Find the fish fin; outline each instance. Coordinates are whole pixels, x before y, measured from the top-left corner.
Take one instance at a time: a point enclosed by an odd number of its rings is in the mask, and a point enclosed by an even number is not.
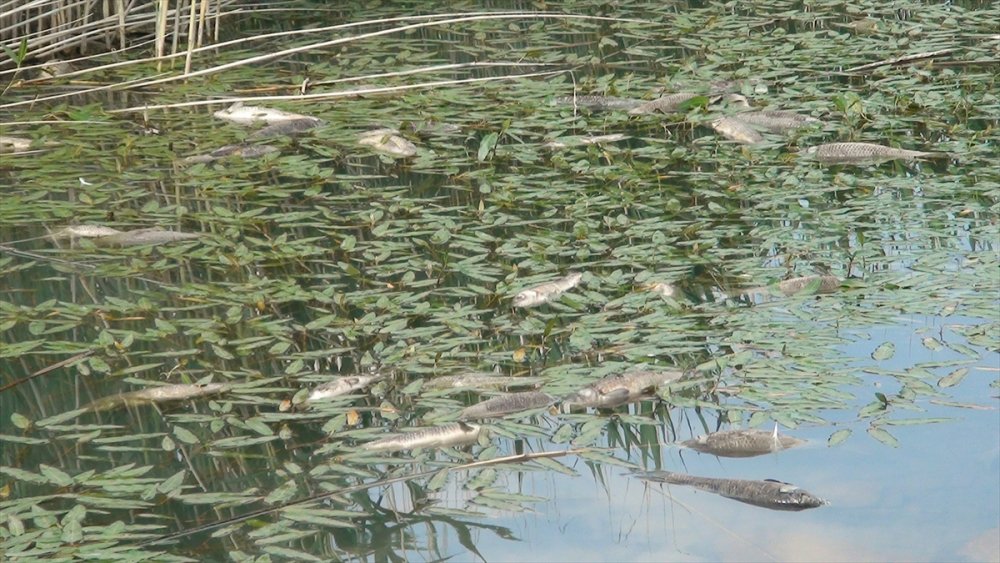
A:
[[[602,401],[615,402],[623,401],[627,401],[630,395],[629,390],[620,388],[604,394],[601,398]]]

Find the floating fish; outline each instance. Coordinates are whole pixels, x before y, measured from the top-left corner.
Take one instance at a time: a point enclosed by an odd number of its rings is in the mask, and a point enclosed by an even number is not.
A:
[[[660,112],[663,113],[674,113],[678,111],[684,103],[699,96],[699,94],[687,92],[681,92],[679,93],[667,94],[656,99],[642,104],[631,109],[629,113],[633,115],[648,114]],[[719,96],[711,96],[710,102],[718,101]]]
[[[246,138],[250,140],[280,136],[292,136],[312,129],[325,123],[324,121],[317,118],[310,117],[303,119],[295,119],[287,121],[283,121],[269,125],[251,134]]]
[[[370,451],[382,451],[387,452],[432,447],[442,447],[472,443],[478,440],[481,430],[479,425],[462,422],[456,422],[393,435],[364,444],[360,448]]]
[[[825,505],[827,502],[794,485],[774,480],[765,480],[761,481],[711,478],[694,476],[664,471],[652,471],[634,475],[643,480],[690,486],[748,504],[773,510],[798,511]]]
[[[123,233],[120,230],[109,227],[98,225],[71,225],[51,234],[51,238],[55,239],[78,238],[99,238]]]
[[[592,110],[631,110],[644,104],[641,100],[608,96],[590,95],[585,96],[573,96],[557,97],[553,102],[554,105],[580,107],[586,108]]]
[[[255,158],[279,152],[278,147],[268,145],[236,144],[238,145],[226,145],[215,150],[207,154],[193,156],[185,158],[183,162],[189,164],[208,162],[227,157]]]
[[[549,406],[555,399],[546,393],[538,391],[528,391],[526,392],[504,394],[481,402],[463,409],[458,417],[464,420],[497,417],[502,417],[506,415]]]
[[[228,385],[220,383],[209,383],[205,384],[176,384],[152,387],[135,391],[105,397],[89,403],[82,408],[92,412],[99,412],[125,406],[131,406],[139,404],[169,402],[190,399],[219,393],[228,389]]]
[[[648,397],[659,387],[682,377],[683,372],[668,370],[634,370],[625,373],[609,376],[595,382],[563,398],[563,404],[569,406],[604,408],[612,408]]]
[[[417,151],[417,147],[411,142],[400,136],[399,131],[392,129],[382,128],[360,134],[358,142],[361,145],[370,147],[374,150],[395,157],[409,157],[415,155]]]
[[[742,144],[755,144],[764,142],[764,137],[749,124],[736,117],[724,117],[712,121],[711,125],[714,130],[728,139],[735,141]]]
[[[587,145],[616,142],[630,138],[623,134],[612,134],[596,136],[569,136],[560,138],[549,142],[543,146],[555,149],[562,148],[566,148],[570,146]]]
[[[507,388],[533,386],[537,386],[542,382],[541,378],[533,377],[519,377],[501,376],[486,374],[471,373],[457,375],[438,377],[427,380],[423,387],[431,389],[473,389],[496,388]]]
[[[30,150],[32,143],[32,139],[2,135],[0,135],[0,154],[10,154],[26,152]]]
[[[307,397],[305,402],[310,403],[327,400],[363,389],[384,378],[384,374],[378,373],[373,375],[356,375],[340,377],[332,381],[319,385],[313,389]]]
[[[774,133],[783,133],[804,127],[824,123],[818,119],[788,111],[776,110],[739,112],[735,117],[752,126]]]
[[[248,106],[241,102],[236,102],[228,108],[214,112],[214,117],[243,125],[251,125],[261,122],[269,125],[297,120],[312,120],[319,121],[318,118],[259,106]]]
[[[658,282],[652,284],[647,287],[648,290],[658,294],[664,297],[670,297],[674,296],[676,292],[676,288],[671,284],[664,282]]]
[[[95,238],[93,243],[99,246],[121,247],[147,245],[156,245],[180,241],[192,240],[201,237],[203,233],[188,233],[177,231],[166,230],[156,227],[120,232]]]
[[[877,163],[897,159],[912,160],[930,158],[950,158],[950,154],[942,152],[928,152],[900,149],[877,144],[845,142],[825,144],[807,148],[798,154],[814,158],[820,162],[830,164],[858,164]]]
[[[574,272],[561,279],[536,286],[523,290],[516,294],[513,299],[513,307],[533,307],[550,301],[555,299],[565,292],[577,286],[582,279],[582,274]]]
[[[744,290],[740,293],[747,294],[769,294],[776,290],[786,296],[791,296],[801,292],[807,289],[814,289],[814,294],[827,294],[834,293],[840,288],[841,280],[835,276],[826,275],[820,276],[816,275],[793,278],[781,281],[769,286],[762,286]]]
[[[737,458],[758,456],[797,446],[805,442],[790,436],[778,435],[776,425],[774,431],[770,432],[754,429],[729,430],[717,432],[682,442],[683,445],[697,451],[723,457],[732,457]]]

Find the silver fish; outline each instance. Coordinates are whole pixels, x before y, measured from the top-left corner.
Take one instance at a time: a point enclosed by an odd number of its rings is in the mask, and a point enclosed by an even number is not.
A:
[[[616,142],[630,138],[622,133],[595,136],[569,136],[560,138],[549,142],[543,146],[555,149],[562,148],[566,148],[570,146],[598,144]]]
[[[793,278],[781,281],[769,286],[756,287],[742,291],[745,294],[768,294],[772,292],[772,288],[786,296],[791,296],[810,288],[815,288],[814,294],[827,294],[834,293],[840,288],[841,280],[835,276],[823,275],[824,276],[813,275]]]
[[[385,374],[375,374],[373,375],[356,375],[340,377],[332,381],[321,384],[314,388],[307,397],[305,402],[310,403],[327,400],[363,389],[384,378]]]
[[[761,481],[711,478],[694,476],[664,471],[654,471],[635,474],[638,478],[643,480],[690,486],[748,504],[774,510],[799,511],[828,504],[827,502],[794,485],[774,480],[765,480]]]
[[[206,154],[187,157],[182,161],[186,164],[192,164],[208,162],[228,157],[255,158],[279,152],[278,147],[266,145],[236,144],[238,145],[225,145]]]
[[[157,227],[121,232],[93,239],[95,244],[99,246],[120,247],[163,244],[173,242],[191,240],[201,237],[203,233],[188,233],[177,231],[165,230]]]
[[[0,154],[7,154],[25,152],[31,148],[32,143],[32,139],[4,135],[0,135]]]
[[[683,445],[700,452],[712,454],[717,456],[738,458],[758,456],[797,446],[805,442],[790,436],[778,435],[776,426],[774,431],[770,432],[754,429],[726,430],[682,442]]]
[[[558,97],[553,101],[553,105],[581,107],[593,110],[630,110],[644,104],[641,100],[608,96],[590,95],[585,96],[570,96]]]
[[[64,228],[52,234],[51,238],[55,239],[78,238],[99,238],[122,233],[122,231],[109,227],[98,225],[72,225]]]
[[[728,139],[735,141],[742,144],[756,144],[764,141],[764,137],[749,124],[736,117],[724,117],[712,121],[711,125],[714,130]]]
[[[563,278],[523,290],[516,294],[513,299],[513,307],[533,307],[550,301],[555,299],[565,292],[577,286],[582,279],[582,274],[576,272],[570,274]]]
[[[525,392],[504,394],[481,402],[463,409],[458,417],[464,420],[497,417],[502,417],[506,415],[549,406],[553,402],[554,398],[546,393],[538,391],[529,391]]]
[[[739,112],[735,117],[752,126],[776,133],[782,133],[807,126],[824,123],[818,119],[788,111],[774,110]]]
[[[533,386],[537,386],[542,382],[541,378],[533,377],[519,377],[501,376],[486,374],[471,373],[433,378],[424,383],[424,388],[435,389],[473,389],[496,388],[507,388]]]
[[[673,297],[676,293],[676,288],[672,284],[664,282],[658,282],[647,286],[647,289],[664,297]]]
[[[402,137],[397,130],[384,128],[365,132],[359,135],[358,144],[371,147],[374,150],[395,157],[407,157],[414,156],[417,151],[417,147],[411,142]]]
[[[270,137],[283,136],[292,136],[309,130],[324,124],[326,122],[317,118],[310,117],[305,119],[296,119],[275,123],[267,126],[255,132],[246,138],[251,140]]]
[[[699,94],[687,92],[681,92],[679,93],[667,94],[656,99],[642,104],[630,110],[629,114],[635,115],[657,113],[655,112],[670,113],[676,113],[684,103],[700,95]],[[710,101],[713,102],[718,100],[720,96],[711,96]]]
[[[158,403],[190,399],[219,393],[228,389],[228,385],[221,383],[208,383],[203,385],[191,384],[176,384],[152,387],[135,391],[105,397],[94,401],[82,408],[95,412],[113,409],[118,407],[149,403]]]
[[[897,159],[909,160],[931,158],[949,158],[950,154],[941,152],[928,152],[900,149],[877,144],[845,142],[825,144],[807,148],[798,154],[814,158],[820,162],[830,164],[858,164],[877,163]]]
[[[386,452],[431,447],[442,447],[472,443],[478,440],[481,430],[479,425],[462,422],[456,422],[439,426],[423,428],[415,431],[396,434],[364,444],[360,448],[370,451],[381,451]]]
[[[228,108],[214,112],[214,117],[243,125],[252,125],[261,121],[269,125],[277,123],[306,119],[318,120],[309,116],[258,106],[248,106],[241,102],[236,102]]]
[[[651,395],[658,387],[681,378],[682,372],[670,370],[635,370],[624,373],[608,376],[585,387],[563,398],[563,404],[569,406],[604,408],[611,408],[640,400]]]

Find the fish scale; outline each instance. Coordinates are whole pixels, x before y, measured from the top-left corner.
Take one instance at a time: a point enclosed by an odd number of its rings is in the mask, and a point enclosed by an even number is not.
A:
[[[773,510],[798,511],[825,505],[826,501],[794,485],[774,480],[747,480],[711,478],[688,475],[666,471],[652,471],[636,474],[636,477],[643,480],[689,486],[748,504]]]

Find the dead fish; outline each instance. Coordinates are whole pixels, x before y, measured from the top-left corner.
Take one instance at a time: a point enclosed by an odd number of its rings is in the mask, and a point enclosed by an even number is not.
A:
[[[714,130],[728,139],[735,141],[742,144],[755,144],[764,142],[764,137],[749,124],[736,117],[724,117],[712,121],[711,125]]]
[[[77,71],[72,63],[58,59],[51,59],[39,67],[38,74],[40,78],[53,78]]]
[[[592,110],[631,110],[644,104],[641,100],[608,96],[592,95],[585,96],[567,96],[554,98],[553,105],[580,107],[586,108]]]
[[[188,157],[183,160],[184,164],[192,164],[212,161],[228,157],[255,158],[279,152],[277,147],[269,145],[236,144],[238,145],[226,145],[215,150],[207,154]]]
[[[687,92],[679,92],[665,95],[651,101],[642,104],[630,110],[629,114],[635,115],[657,113],[655,112],[668,113],[674,113],[678,111],[683,104],[694,98],[699,96],[699,94]],[[714,102],[718,100],[719,96],[710,96],[710,102]]]
[[[30,150],[33,140],[25,138],[2,135],[0,138],[0,154],[8,154],[21,153]]]
[[[823,123],[822,120],[788,111],[776,110],[763,110],[743,112],[736,114],[737,118],[750,125],[773,133],[783,133],[804,127]]]
[[[219,393],[228,389],[228,385],[220,383],[209,383],[201,385],[193,384],[176,384],[152,387],[130,392],[105,397],[89,403],[82,408],[92,412],[98,412],[120,407],[149,403],[158,403],[185,400]]]
[[[532,386],[537,386],[541,384],[541,378],[533,377],[514,377],[471,373],[457,375],[438,377],[429,380],[424,384],[424,388],[435,389],[474,389],[497,388],[508,388]]]
[[[577,286],[582,279],[582,273],[574,272],[560,279],[523,290],[516,294],[513,299],[513,306],[524,308],[537,306],[555,299],[565,292]]]
[[[609,376],[595,382],[563,398],[562,403],[567,406],[606,408],[611,408],[639,400],[650,395],[659,387],[682,377],[682,372],[669,370],[635,370],[624,373]]]
[[[213,116],[217,118],[243,125],[252,125],[260,121],[269,125],[297,120],[319,120],[313,117],[259,106],[248,106],[241,102],[236,102],[228,108],[214,112]]]
[[[120,230],[109,227],[98,225],[72,225],[64,228],[50,235],[52,239],[81,238],[97,238],[104,237],[123,233]]]
[[[856,164],[877,163],[897,159],[911,160],[929,158],[950,158],[950,154],[942,152],[926,152],[901,149],[870,143],[843,142],[826,144],[810,147],[797,154],[814,158],[820,162],[830,164]]]
[[[664,297],[671,297],[675,295],[676,291],[675,287],[671,284],[664,282],[659,282],[648,286],[648,290],[658,294]]]
[[[549,406],[555,400],[551,395],[538,391],[528,391],[526,392],[504,394],[467,407],[461,411],[459,418],[464,420],[497,417],[502,417],[506,415]]]
[[[723,457],[732,457],[737,458],[758,456],[794,447],[805,442],[787,435],[779,435],[776,425],[774,431],[770,432],[754,429],[726,430],[682,442],[683,445],[697,451]]]
[[[596,136],[569,136],[560,138],[549,142],[543,146],[554,149],[561,148],[566,148],[570,146],[587,145],[615,142],[628,139],[627,135],[615,133],[617,134],[612,134]]]
[[[280,136],[292,136],[309,130],[324,124],[326,122],[317,118],[310,117],[305,119],[296,119],[275,123],[267,126],[255,132],[246,138],[249,140]]]
[[[442,447],[472,443],[478,440],[481,430],[479,425],[462,422],[456,422],[433,427],[429,427],[393,435],[364,444],[360,448],[370,451],[380,451],[387,452],[432,447]]]
[[[774,510],[799,511],[828,504],[827,502],[794,485],[774,480],[765,480],[761,481],[711,478],[694,476],[664,471],[651,471],[634,475],[643,480],[690,486],[748,504]]]
[[[156,245],[180,241],[192,240],[201,237],[203,233],[189,233],[166,230],[156,227],[122,232],[94,238],[94,244],[99,246],[120,247],[147,245]]]
[[[356,375],[340,377],[332,381],[319,385],[313,389],[307,397],[305,402],[310,403],[327,400],[363,389],[384,378],[385,374],[375,374],[373,375]]]
[[[818,294],[827,294],[834,293],[840,288],[841,280],[835,276],[825,275],[821,276],[817,275],[811,275],[784,280],[770,286],[765,286],[757,287],[742,291],[745,294],[769,294],[776,290],[786,296],[791,296],[808,289],[814,289],[813,293]]]
[[[416,154],[417,148],[414,144],[401,136],[397,130],[384,128],[362,133],[359,137],[358,144],[371,147],[374,150],[395,157],[410,157]]]

